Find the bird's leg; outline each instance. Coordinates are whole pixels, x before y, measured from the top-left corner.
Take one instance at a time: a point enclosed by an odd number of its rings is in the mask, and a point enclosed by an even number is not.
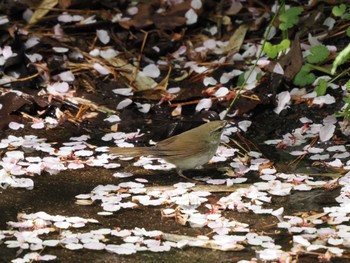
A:
[[[192,182],[193,183],[198,183],[198,181],[187,177],[184,175],[182,170],[180,169],[176,169],[177,172],[179,176],[180,176],[188,181]]]

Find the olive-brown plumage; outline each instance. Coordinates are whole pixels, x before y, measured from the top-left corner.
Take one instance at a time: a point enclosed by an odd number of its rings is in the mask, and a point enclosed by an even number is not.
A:
[[[147,147],[135,147],[127,148],[111,147],[109,151],[113,154],[128,157],[151,156],[164,159],[164,160],[175,165],[179,175],[184,177],[182,171],[199,167],[209,161],[215,154],[220,143],[220,139],[223,129],[227,122],[219,120],[206,123],[200,126],[159,142],[155,146]]]

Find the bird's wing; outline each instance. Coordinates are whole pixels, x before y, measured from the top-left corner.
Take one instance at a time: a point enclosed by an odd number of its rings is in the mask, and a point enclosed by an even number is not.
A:
[[[192,156],[196,153],[205,152],[207,149],[208,145],[202,143],[198,143],[191,138],[181,138],[181,140],[178,140],[175,136],[164,140],[160,142],[155,146],[154,147],[154,151],[156,152],[155,156],[164,157],[172,157],[174,156],[182,158],[187,158]]]

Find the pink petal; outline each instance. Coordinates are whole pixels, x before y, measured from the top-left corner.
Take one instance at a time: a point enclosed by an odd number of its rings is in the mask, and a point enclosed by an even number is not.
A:
[[[101,74],[103,75],[107,75],[111,73],[108,69],[104,67],[100,64],[98,63],[94,63],[93,68]]]
[[[9,128],[13,130],[17,130],[21,128],[24,128],[24,125],[16,122],[10,122],[9,124]]]
[[[324,142],[327,141],[333,137],[335,130],[335,125],[331,124],[327,124],[323,126],[322,126],[319,133],[320,141]]]
[[[192,8],[188,10],[185,15],[186,19],[187,19],[186,24],[188,25],[195,24],[197,22],[198,16],[195,11]]]
[[[150,64],[145,67],[144,68],[142,72],[145,75],[152,78],[156,78],[160,76],[160,71],[157,65],[154,64]]]
[[[212,105],[212,100],[208,98],[204,98],[206,99],[201,99],[199,103],[198,103],[196,107],[196,111],[201,111],[203,109],[209,109]]]
[[[98,38],[103,44],[107,44],[110,40],[110,37],[107,31],[105,30],[96,30],[96,33]]]

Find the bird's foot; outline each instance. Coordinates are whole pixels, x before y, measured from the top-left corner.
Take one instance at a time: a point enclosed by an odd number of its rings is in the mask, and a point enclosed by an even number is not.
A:
[[[182,170],[177,170],[178,175],[185,179],[187,181],[197,184],[202,184],[202,183],[201,181],[189,178],[183,174]]]

